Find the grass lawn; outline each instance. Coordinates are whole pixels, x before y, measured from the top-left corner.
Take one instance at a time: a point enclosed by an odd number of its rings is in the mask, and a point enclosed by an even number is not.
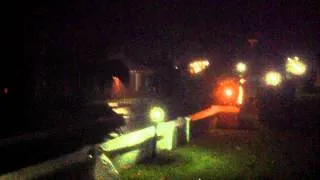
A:
[[[301,179],[315,177],[315,166],[317,162],[316,150],[317,146],[317,138],[308,137],[287,132],[282,133],[265,131],[216,130],[194,138],[190,144],[178,148],[170,152],[163,152],[155,159],[142,162],[136,166],[126,169],[120,169],[121,179],[258,179],[262,178],[281,179]]]

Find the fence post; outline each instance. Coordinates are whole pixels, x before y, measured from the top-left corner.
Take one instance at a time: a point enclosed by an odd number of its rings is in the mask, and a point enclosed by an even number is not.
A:
[[[187,117],[184,118],[185,122],[185,130],[186,142],[189,143],[190,142],[191,130],[190,126],[191,118]]]

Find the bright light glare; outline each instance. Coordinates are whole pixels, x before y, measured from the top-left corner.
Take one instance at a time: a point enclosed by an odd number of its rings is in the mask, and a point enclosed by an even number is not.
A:
[[[123,115],[122,117],[125,119],[130,119],[130,116],[128,115]]]
[[[247,67],[246,68],[246,64],[242,62],[239,62],[236,66],[237,71],[241,73],[245,72]]]
[[[120,115],[129,115],[129,108],[125,107],[118,107],[116,108],[112,108],[112,110],[116,113]]]
[[[159,122],[164,121],[165,117],[165,111],[160,107],[155,107],[151,108],[149,115],[149,116],[151,120],[151,121],[155,122]]]
[[[194,61],[189,64],[189,72],[192,74],[197,74],[205,70],[209,65],[210,64],[208,60],[201,60],[197,61]]]
[[[236,79],[229,78],[227,79],[219,80],[217,84],[217,87],[213,89],[214,95],[215,98],[216,96],[217,103],[220,105],[227,105],[225,104],[232,105],[230,104],[234,105],[237,103],[238,89],[239,83],[238,81],[240,80]]]
[[[240,80],[240,84],[243,84],[247,81],[245,79],[241,78]]]
[[[229,97],[230,97],[234,94],[233,93],[232,89],[228,88],[226,89],[225,90],[225,95]]]
[[[116,102],[109,102],[107,103],[109,107],[117,107],[119,104]]]
[[[243,102],[244,91],[242,86],[240,84],[239,88],[239,91],[237,101],[237,102],[240,106]]]
[[[267,85],[276,86],[280,84],[282,80],[281,74],[279,72],[271,71],[267,73],[265,77],[265,81]]]
[[[287,58],[286,69],[287,72],[295,75],[302,75],[306,72],[307,66],[306,68],[306,64],[299,60],[301,59],[299,57],[289,58],[291,57]]]

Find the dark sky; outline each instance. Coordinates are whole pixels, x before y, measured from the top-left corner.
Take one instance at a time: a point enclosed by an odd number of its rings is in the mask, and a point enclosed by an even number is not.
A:
[[[62,51],[68,53],[73,52],[79,58],[84,60],[103,56],[107,52],[118,51],[122,50],[132,55],[154,57],[169,54],[177,55],[189,51],[215,51],[228,52],[246,46],[248,37],[255,36],[265,45],[278,51],[304,52],[308,50],[315,52],[319,51],[319,8],[314,1],[302,1],[298,3],[291,3],[287,1],[262,2],[225,0],[189,1],[170,0],[156,1],[130,0],[132,1],[83,1],[46,4],[42,3],[27,6],[24,18],[24,37],[26,43],[33,43],[36,51],[51,53]]]
[[[42,81],[41,77],[55,85],[59,88],[63,87],[64,77],[73,76],[69,78],[77,81],[80,76],[79,72],[90,68],[85,63],[93,60],[105,58],[107,54],[123,52],[132,59],[139,61],[151,60],[149,62],[178,58],[186,54],[208,54],[214,58],[218,57],[222,59],[234,56],[239,52],[248,49],[247,39],[251,37],[257,38],[264,52],[273,52],[283,54],[297,53],[308,54],[320,53],[319,17],[320,10],[316,0],[312,1],[302,0],[298,3],[285,0],[268,1],[238,0],[195,0],[191,1],[173,0],[111,0],[86,0],[76,1],[66,0],[36,1],[13,1],[9,4],[2,4],[1,9],[2,45],[3,54],[0,67],[0,89],[9,87],[10,94],[20,94],[14,102],[24,102],[23,97],[30,97],[34,94],[34,90]],[[79,63],[79,67],[75,67],[75,62]],[[23,103],[17,103],[24,109]],[[22,53],[19,52],[22,46]]]
[[[320,10],[316,0],[295,2],[285,1],[261,1],[257,2],[249,0],[214,0],[200,1],[164,0],[160,1],[142,0],[116,0],[112,1],[104,0],[85,0],[81,1],[43,1],[20,1],[23,3],[14,2],[2,6],[2,41],[4,53],[1,62],[1,88],[8,87],[23,92],[28,96],[34,92],[32,83],[40,84],[42,80],[35,80],[40,77],[56,84],[67,76],[76,81],[84,70],[90,69],[86,63],[93,60],[100,60],[115,52],[123,52],[131,58],[138,61],[151,62],[174,59],[184,57],[189,54],[208,54],[215,62],[215,58],[225,61],[248,49],[247,38],[254,37],[258,39],[262,52],[270,52],[282,54],[309,54],[320,53],[319,49],[320,45],[319,24]],[[62,83],[56,86],[62,88]],[[23,53],[19,53],[21,46]],[[77,62],[79,67],[75,66]]]

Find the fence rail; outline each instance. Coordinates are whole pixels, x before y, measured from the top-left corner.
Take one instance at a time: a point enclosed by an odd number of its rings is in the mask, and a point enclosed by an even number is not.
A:
[[[97,151],[96,155],[93,159],[97,162],[93,164],[102,164],[106,162],[109,163],[101,166],[106,167],[113,167],[120,168],[127,165],[133,165],[143,159],[152,156],[152,141],[155,137],[157,141],[156,151],[171,150],[175,148],[179,145],[188,142],[190,138],[190,119],[186,117],[181,117],[171,121],[159,123],[156,127],[151,125],[146,125],[145,127],[137,129],[128,129],[128,131],[118,137],[111,139],[107,139],[103,142],[97,145],[87,146],[81,147],[84,149],[77,150],[72,153],[34,165],[23,168],[0,176],[0,179],[10,178],[21,179],[33,179],[39,177],[43,177],[47,174],[51,175],[58,171],[60,171],[64,168],[68,168],[77,163],[82,163],[89,160],[88,159],[90,148],[94,147]],[[37,135],[35,134],[29,134],[24,136],[20,136],[10,140],[7,140],[8,142],[25,140]],[[44,133],[42,138],[47,137],[51,133]],[[110,159],[112,161],[106,161],[106,158]],[[97,169],[91,172],[96,173]],[[110,170],[105,169],[106,173]],[[106,136],[108,133],[106,130]],[[109,165],[112,162],[112,166]],[[3,145],[7,143],[2,143]]]

